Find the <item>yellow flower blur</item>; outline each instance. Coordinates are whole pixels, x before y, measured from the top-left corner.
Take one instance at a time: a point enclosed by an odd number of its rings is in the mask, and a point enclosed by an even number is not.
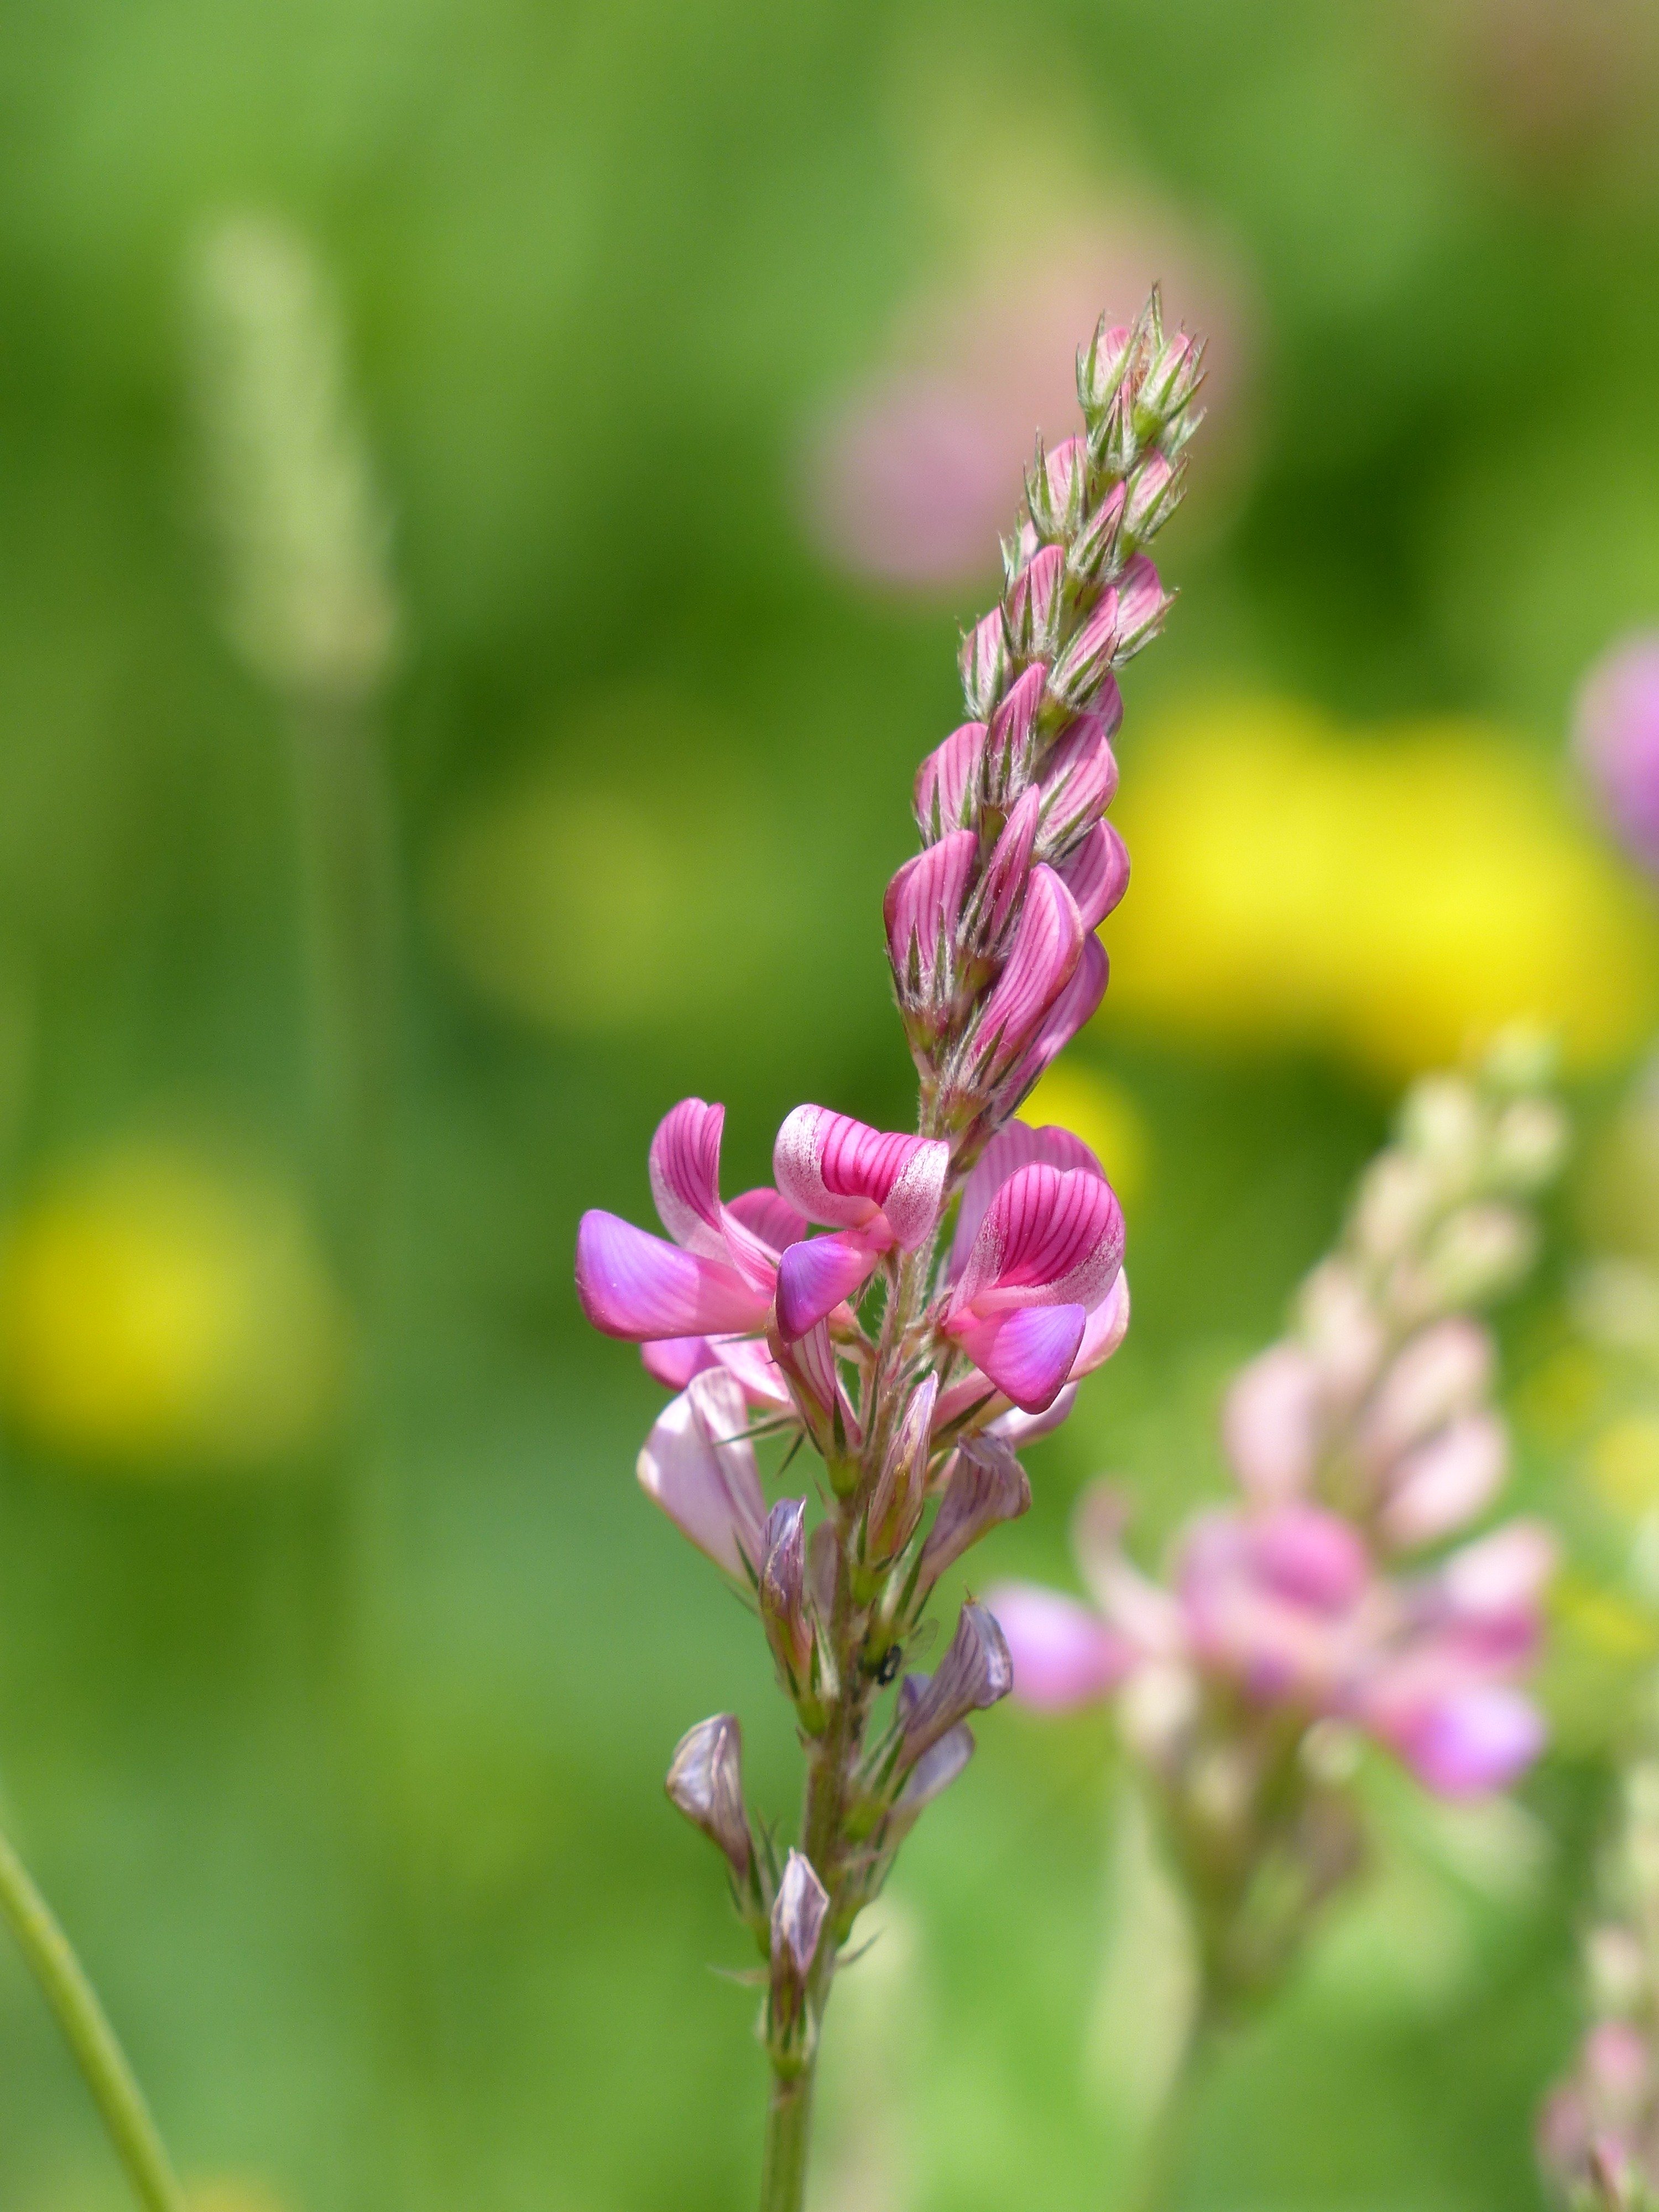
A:
[[[131,1146],[67,1172],[25,1207],[0,1248],[0,1394],[9,1417],[38,1443],[74,1456],[235,1466],[267,1462],[315,1443],[337,1407],[347,1364],[344,1321],[297,1208],[283,1194],[173,1149]]]
[[[1146,1188],[1148,1143],[1144,1117],[1133,1097],[1119,1082],[1067,1057],[1046,1072],[1019,1110],[1018,1119],[1032,1127],[1059,1126],[1081,1139],[1096,1154],[1123,1205],[1132,1204]]]
[[[1615,1060],[1654,1020],[1656,939],[1649,902],[1614,859],[1577,823],[1556,777],[1511,741],[1477,723],[1431,721],[1352,738],[1295,707],[1231,704],[1188,714],[1149,735],[1126,775],[1117,815],[1133,857],[1131,892],[1104,932],[1113,969],[1105,1018],[1198,1041],[1318,1047],[1391,1080],[1455,1060],[1509,1021],[1531,1020],[1559,1035],[1568,1064],[1582,1068]]]

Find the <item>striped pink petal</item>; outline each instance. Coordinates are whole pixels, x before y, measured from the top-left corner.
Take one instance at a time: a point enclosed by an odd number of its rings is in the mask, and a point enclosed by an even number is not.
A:
[[[923,761],[915,781],[914,811],[923,838],[932,842],[967,825],[975,814],[987,732],[985,722],[976,721],[961,726]]]
[[[1138,1655],[1130,1642],[1085,1604],[1035,1583],[1006,1583],[988,1591],[985,1602],[1001,1628],[1012,1660],[1014,1698],[1039,1711],[1063,1711],[1096,1701],[1110,1692],[1134,1666]]]
[[[1042,798],[1041,848],[1046,854],[1065,848],[1102,816],[1115,794],[1120,773],[1109,738],[1113,723],[1101,711],[1109,702],[1115,718],[1121,720],[1121,703],[1114,684],[1097,699],[1094,711],[1076,717],[1066,728],[1046,757],[1039,786]]]
[[[719,1169],[724,1108],[691,1097],[678,1103],[659,1123],[649,1149],[649,1176],[659,1219],[677,1243],[707,1258],[726,1260],[719,1188]]]
[[[987,1209],[997,1189],[1021,1168],[1042,1162],[1063,1171],[1081,1170],[1104,1178],[1099,1162],[1086,1144],[1070,1131],[1054,1126],[1033,1127],[1018,1121],[1006,1124],[989,1143],[963,1184],[949,1261],[949,1273],[953,1279],[964,1266]]]
[[[836,1227],[867,1228],[881,1217],[890,1241],[912,1250],[930,1234],[939,1215],[949,1162],[949,1147],[944,1141],[875,1130],[853,1118],[809,1104],[796,1109],[781,1126],[774,1152],[778,1188],[810,1220]]]
[[[1070,1372],[1073,1382],[1100,1366],[1119,1349],[1126,1336],[1132,1314],[1127,1275],[1121,1268],[1103,1301],[1091,1313],[1081,1345]]]
[[[604,1333],[633,1341],[750,1331],[765,1325],[771,1301],[751,1287],[735,1269],[670,1244],[607,1212],[592,1209],[584,1215],[579,1228],[575,1271],[577,1293],[589,1322]]]
[[[995,946],[1024,893],[1033,856],[1041,801],[1036,787],[1028,787],[1013,808],[993,851],[976,904],[976,913],[983,917],[987,943]]]
[[[1091,1310],[1103,1301],[1121,1264],[1124,1237],[1121,1212],[1109,1183],[1097,1172],[1084,1170],[1061,1170],[1040,1161],[1018,1170],[1000,1186],[987,1208],[949,1305],[951,1316],[970,1307],[981,1315],[1013,1306],[1078,1304]]]
[[[1115,829],[1103,820],[1098,822],[1056,867],[1078,907],[1085,929],[1093,931],[1120,902],[1129,884],[1130,865],[1127,849]]]
[[[1125,658],[1152,641],[1172,601],[1164,590],[1156,567],[1147,556],[1138,553],[1127,565],[1117,583],[1117,657]]]
[[[945,1324],[946,1332],[957,1340],[973,1362],[1016,1407],[1033,1414],[1046,1411],[1064,1388],[1082,1340],[1088,1315],[1081,1304],[1030,1305],[995,1313],[987,1318],[969,1312]]]
[[[902,994],[912,984],[926,996],[941,964],[948,960],[970,877],[978,859],[979,840],[974,830],[965,829],[947,833],[898,870],[888,885],[884,903],[890,958]]]
[[[876,1266],[884,1245],[856,1231],[846,1231],[793,1244],[781,1257],[777,1281],[776,1315],[778,1331],[787,1343],[797,1341],[861,1286]]]
[[[1027,1048],[1004,1079],[999,1096],[1007,1100],[1011,1111],[1045,1069],[1093,1016],[1104,996],[1109,972],[1107,955],[1097,937],[1090,933],[1084,936],[1080,957],[1070,979],[1049,1008]]]
[[[1012,687],[991,718],[984,745],[984,777],[987,798],[1002,803],[1009,793],[1021,790],[1029,779],[1037,735],[1037,719],[1044,695],[1048,668],[1039,660],[1026,671]]]
[[[1007,663],[1007,645],[1000,605],[984,617],[963,640],[959,653],[959,665],[966,702],[971,714],[982,717],[990,714],[1000,694]]]
[[[1075,903],[1055,872],[1043,863],[1030,870],[1028,893],[1012,951],[984,1007],[979,1028],[987,1064],[993,1075],[1001,1074],[1019,1058],[1077,969],[1085,933]]]

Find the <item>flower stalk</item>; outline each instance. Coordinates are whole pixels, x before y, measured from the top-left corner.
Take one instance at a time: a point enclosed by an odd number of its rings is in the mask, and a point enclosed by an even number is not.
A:
[[[185,2199],[139,2085],[96,1994],[62,1929],[8,1838],[0,1831],[0,1909],[58,2021],[94,2100],[113,2148],[145,2212],[185,2212]]]
[[[592,1324],[640,1346],[649,1372],[676,1392],[639,1456],[641,1486],[756,1605],[806,1755],[799,1845],[785,1855],[744,1809],[737,1723],[722,1715],[691,1730],[673,1757],[669,1796],[725,1855],[736,1905],[764,1960],[761,2035],[771,2072],[762,2212],[800,2212],[820,2022],[858,1914],[878,1894],[908,1830],[972,1755],[969,1717],[1006,1694],[1012,1672],[994,1614],[968,1598],[935,1672],[907,1671],[941,1579],[973,1545],[1030,1502],[1017,1446],[1066,1419],[1079,1381],[1115,1351],[1129,1321],[1121,1210],[1099,1161],[1075,1136],[1014,1119],[1037,1077],[1100,1005],[1108,965],[1095,932],[1127,885],[1127,854],[1104,816],[1116,787],[1117,669],[1155,633],[1169,602],[1143,546],[1177,502],[1200,355],[1185,334],[1166,335],[1156,297],[1133,326],[1101,325],[1078,363],[1085,433],[1036,458],[1024,523],[1006,546],[1003,598],[963,641],[965,722],[923,763],[915,789],[921,848],[889,884],[884,913],[895,994],[920,1080],[915,1133],[881,1132],[817,1104],[796,1108],[777,1133],[772,1185],[724,1200],[718,1177],[724,1109],[687,1098],[662,1121],[650,1149],[650,1183],[668,1243],[605,1212],[586,1214],[578,1236],[576,1288]],[[757,1443],[811,1443],[823,1461],[822,1515],[809,1529],[810,1498],[766,1498]]]

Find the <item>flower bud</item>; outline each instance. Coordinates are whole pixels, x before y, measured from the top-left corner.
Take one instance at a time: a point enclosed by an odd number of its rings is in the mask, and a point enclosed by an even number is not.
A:
[[[1078,535],[1070,543],[1067,553],[1067,574],[1084,585],[1115,574],[1120,565],[1127,493],[1126,483],[1119,480],[1106,495]]]
[[[1153,452],[1126,482],[1127,494],[1123,514],[1123,532],[1131,541],[1144,543],[1155,534],[1179,504],[1184,489],[1182,465],[1172,465],[1162,453]]]
[[[973,1038],[975,1071],[981,1079],[994,1084],[1015,1065],[1079,968],[1086,935],[1075,902],[1057,874],[1044,864],[1032,867],[1013,945],[998,981],[981,1012]]]
[[[1113,658],[1120,664],[1139,652],[1158,635],[1172,599],[1164,590],[1156,567],[1145,555],[1136,554],[1128,562],[1117,582],[1117,641]]]
[[[1442,1309],[1481,1304],[1513,1287],[1532,1263],[1538,1240],[1534,1223],[1512,1207],[1498,1204],[1475,1204],[1458,1209],[1436,1232],[1425,1255],[1421,1273],[1424,1289]]]
[[[938,1514],[923,1550],[921,1569],[922,1585],[929,1586],[992,1528],[1024,1514],[1031,1504],[1029,1480],[1009,1446],[1001,1439],[986,1434],[963,1443],[954,1455]]]
[[[1041,808],[1041,796],[1036,786],[1029,787],[1016,804],[994,849],[974,902],[974,935],[987,951],[1000,948],[1023,900],[1032,860]]]
[[[1118,768],[1110,742],[1111,720],[1098,709],[1110,706],[1115,717],[1121,715],[1116,685],[1109,679],[1095,711],[1079,715],[1068,723],[1043,760],[1039,785],[1043,800],[1038,850],[1046,860],[1065,852],[1101,817],[1115,796],[1118,782]]]
[[[782,1991],[797,1994],[811,1970],[817,1954],[830,1897],[809,1859],[798,1850],[790,1850],[774,1902],[770,1924],[774,2003]]]
[[[1406,1098],[1401,1115],[1401,1142],[1433,1172],[1446,1199],[1454,1199],[1470,1190],[1479,1174],[1486,1145],[1486,1122],[1480,1101],[1469,1084],[1455,1077],[1431,1077],[1414,1085]]]
[[[911,1674],[901,1686],[900,1710],[903,1765],[912,1770],[923,1755],[973,1711],[989,1707],[1008,1693],[1012,1683],[1012,1662],[1000,1626],[987,1608],[970,1601],[963,1605],[953,1641],[938,1670],[931,1678]]]
[[[866,1522],[866,1557],[871,1564],[878,1565],[898,1555],[915,1532],[925,1505],[932,1424],[939,1386],[937,1373],[929,1373],[912,1393],[890,1445],[872,1499]]]
[[[1137,349],[1138,328],[1119,325],[1109,325],[1103,315],[1089,347],[1079,352],[1077,382],[1079,403],[1092,428],[1096,417],[1103,415],[1116,396],[1132,356]]]
[[[1188,410],[1202,379],[1202,349],[1185,331],[1178,331],[1157,347],[1134,394],[1135,428],[1146,438],[1158,435]]]
[[[1522,1097],[1502,1111],[1492,1131],[1488,1163],[1489,1180],[1498,1188],[1519,1194],[1528,1194],[1548,1184],[1559,1171],[1569,1143],[1569,1127],[1565,1113],[1553,1100]]]
[[[978,860],[979,842],[973,830],[951,830],[900,868],[888,886],[884,909],[890,957],[899,1004],[913,1036],[933,1040],[943,1033],[949,1022],[956,987],[957,939],[967,884]]]
[[[1013,580],[1006,599],[1007,635],[1015,652],[1022,658],[1048,658],[1056,642],[1062,609],[1066,555],[1061,546],[1053,545],[1043,548]]]
[[[1128,887],[1131,860],[1121,836],[1111,824],[1101,819],[1056,866],[1057,872],[1076,903],[1085,930],[1091,933],[1120,903]]]
[[[1103,589],[1092,609],[1064,649],[1052,672],[1049,688],[1062,705],[1077,710],[1088,705],[1108,676],[1120,642],[1118,596],[1115,587]]]
[[[761,1613],[771,1648],[792,1688],[805,1684],[813,1642],[813,1627],[806,1608],[805,1588],[805,1499],[783,1499],[773,1507],[764,1525],[759,1595]]]
[[[1027,475],[1027,498],[1031,516],[1042,535],[1048,539],[1070,539],[1080,528],[1086,502],[1089,463],[1087,439],[1073,436],[1057,446],[1045,456],[1039,441],[1037,468]]]
[[[1007,646],[1000,606],[982,618],[963,641],[958,659],[964,693],[970,714],[981,720],[988,718],[1001,694],[1007,667]]]
[[[690,1729],[677,1746],[665,1785],[671,1802],[722,1850],[739,1886],[749,1879],[752,1861],[752,1846],[743,1800],[740,1725],[734,1715],[719,1714]]]
[[[1380,1470],[1454,1419],[1478,1409],[1489,1394],[1496,1363],[1495,1349],[1488,1330],[1463,1315],[1446,1318],[1419,1332],[1398,1352],[1376,1388],[1359,1428],[1357,1441],[1360,1452],[1372,1468]]]
[[[1023,673],[993,714],[985,742],[982,781],[984,799],[988,805],[1002,808],[1020,796],[1031,779],[1038,734],[1038,719],[1043,702],[1048,670],[1040,660]]]
[[[894,1802],[888,1821],[888,1838],[890,1842],[902,1837],[913,1826],[923,1810],[948,1788],[965,1768],[975,1748],[975,1737],[964,1722],[950,1729],[916,1760]]]
[[[932,843],[957,830],[967,827],[976,818],[981,772],[987,732],[984,722],[973,722],[961,726],[921,763],[915,784],[914,813],[923,838]]]

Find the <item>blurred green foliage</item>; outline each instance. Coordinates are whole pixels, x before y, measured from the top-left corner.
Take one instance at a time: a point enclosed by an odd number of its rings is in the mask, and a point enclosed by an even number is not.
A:
[[[1158,205],[1223,241],[1255,321],[1256,365],[1212,493],[1170,532],[1171,635],[1127,679],[1125,796],[1159,708],[1210,692],[1298,697],[1346,726],[1476,714],[1553,763],[1575,673],[1615,630],[1659,613],[1658,184],[1651,23],[1638,0],[1080,0],[768,8],[751,1],[224,0],[14,0],[0,60],[0,1090],[7,1213],[27,1226],[133,1136],[247,1160],[303,1206],[310,1175],[294,814],[282,722],[222,642],[186,395],[184,269],[200,228],[230,206],[276,209],[314,238],[343,289],[362,409],[393,511],[407,645],[386,720],[409,922],[387,1301],[368,1327],[361,1409],[277,1454],[120,1453],[15,1414],[0,1484],[0,1796],[106,1993],[188,2173],[270,2188],[289,2212],[714,2212],[750,2194],[761,2115],[749,1996],[705,1971],[743,1961],[713,1864],[659,1795],[674,1738],[707,1711],[741,1710],[760,1803],[792,1807],[796,1758],[747,1620],[634,1488],[629,1468],[656,1395],[627,1352],[583,1335],[567,1264],[583,1204],[644,1216],[649,1130],[688,1091],[728,1101],[728,1188],[760,1180],[777,1121],[802,1097],[898,1121],[909,1087],[875,924],[916,760],[958,717],[952,644],[975,591],[896,599],[829,569],[799,515],[805,429],[981,234],[1016,268],[1084,198]],[[1461,1874],[1397,1820],[1400,1863],[1200,2097],[1179,2179],[1191,2208],[1503,2208],[1531,2203],[1530,2111],[1574,2033],[1573,1936],[1606,1750],[1591,1729],[1529,1785],[1526,1878]],[[1121,2193],[1128,2132],[1088,2054],[1104,1942],[1111,1769],[1105,1727],[1003,1714],[905,1856],[897,1994],[847,2018],[893,2018],[915,2110],[896,2116],[893,2212],[1101,2205]],[[1063,1575],[1069,1499],[1102,1465],[1137,1478],[1148,1546],[1215,1480],[1215,1389],[1324,1242],[1389,1102],[1317,1048],[1118,1041],[1110,1000],[1079,1055],[1133,1102],[1152,1163],[1130,1222],[1135,1328],[1067,1430],[1033,1453],[1034,1513],[998,1540],[997,1570]],[[35,1996],[0,1948],[0,2203],[16,2212],[100,2212],[119,2189]],[[1510,1330],[1522,1376],[1560,1351],[1550,1285]],[[504,875],[484,833],[500,820],[544,860]],[[1528,1489],[1547,1499],[1561,1452],[1529,1429]],[[832,2102],[880,2088],[832,2049]]]

